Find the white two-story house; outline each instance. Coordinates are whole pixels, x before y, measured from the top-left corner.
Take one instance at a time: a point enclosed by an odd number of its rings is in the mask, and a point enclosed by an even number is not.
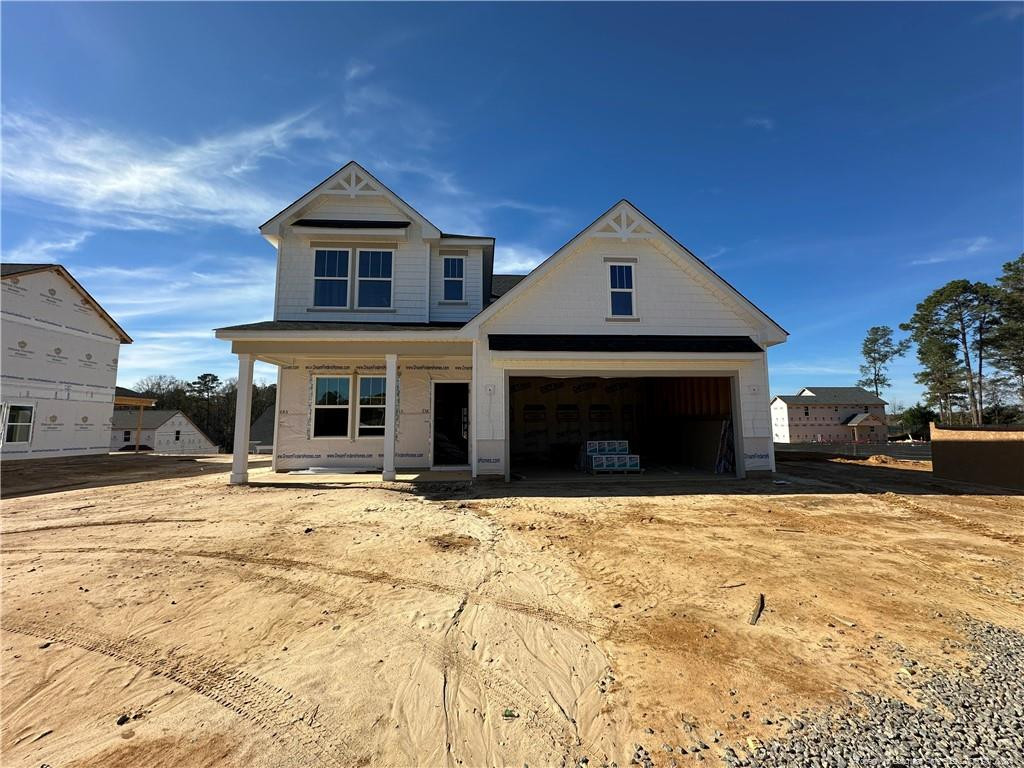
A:
[[[860,387],[805,387],[795,395],[779,395],[772,399],[771,406],[773,440],[778,443],[845,442],[887,443],[888,432],[885,411],[886,402],[874,394]]]
[[[278,252],[274,319],[218,329],[216,337],[230,341],[240,365],[232,483],[246,482],[251,381],[256,359],[279,367],[272,465],[278,471],[310,469],[379,470],[387,480],[403,469],[460,468],[476,475],[511,475],[576,467],[585,440],[625,440],[647,468],[665,467],[744,474],[774,469],[765,350],[788,336],[780,326],[628,201],[617,202],[526,276],[493,275],[494,238],[443,232],[353,161],[263,224],[260,232]]]

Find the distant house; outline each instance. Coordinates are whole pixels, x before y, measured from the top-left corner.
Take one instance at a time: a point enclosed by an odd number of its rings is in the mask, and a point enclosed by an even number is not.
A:
[[[778,395],[771,402],[773,441],[779,443],[835,442],[852,442],[885,443],[887,439],[886,401],[860,387],[811,387],[802,389],[795,395]]]
[[[111,423],[109,451],[135,450],[137,434],[139,449],[152,450],[159,453],[182,454],[210,454],[219,452],[218,447],[180,410],[147,410],[142,412],[141,430],[138,423],[139,417],[137,410],[115,409]]]
[[[265,409],[251,424],[249,442],[251,451],[255,453],[272,453],[274,444],[275,407],[271,406]]]
[[[115,389],[120,345],[131,343],[131,338],[63,266],[57,264],[7,263],[0,266],[0,335],[2,339],[2,369],[0,373],[0,393],[2,428],[0,435],[0,454],[4,460],[105,453],[109,450],[108,432],[115,401]]]

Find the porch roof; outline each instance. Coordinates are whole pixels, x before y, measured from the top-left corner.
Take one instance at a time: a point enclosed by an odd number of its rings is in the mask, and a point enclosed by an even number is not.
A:
[[[393,323],[383,322],[376,323],[333,321],[263,321],[226,327],[214,329],[218,335],[222,332],[258,332],[275,331],[294,332],[317,331],[358,332],[371,331],[432,331],[458,329],[463,327],[464,323],[454,322],[405,323],[397,322]]]

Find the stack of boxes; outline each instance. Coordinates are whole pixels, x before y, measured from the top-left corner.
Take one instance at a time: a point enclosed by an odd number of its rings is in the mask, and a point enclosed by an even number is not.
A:
[[[635,472],[641,472],[639,455],[629,453],[629,445],[627,440],[600,440],[596,441],[587,441],[585,445],[585,468],[592,473],[604,471]]]

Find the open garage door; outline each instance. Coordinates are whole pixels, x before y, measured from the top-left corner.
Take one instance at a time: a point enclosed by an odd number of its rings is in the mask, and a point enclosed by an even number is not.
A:
[[[586,441],[629,440],[629,452],[640,456],[641,467],[648,470],[716,472],[726,474],[736,473],[731,380],[727,377],[583,377],[563,378],[523,376],[509,378],[509,447],[511,472],[526,475],[582,468],[581,453]]]

